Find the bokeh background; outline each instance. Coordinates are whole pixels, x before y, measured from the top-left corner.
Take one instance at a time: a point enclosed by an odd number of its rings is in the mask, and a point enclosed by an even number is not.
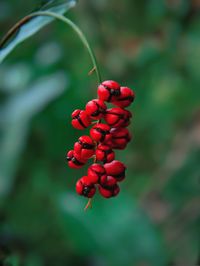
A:
[[[109,0],[81,0],[75,8],[67,13],[84,31],[95,51],[104,79],[113,79],[134,89],[137,96],[133,105],[129,108],[134,114],[130,128],[134,137],[126,150],[117,152],[117,158],[127,164],[127,179],[121,186],[121,192],[119,197],[107,200],[95,195],[92,210],[82,211],[87,200],[76,195],[74,187],[77,179],[86,173],[87,166],[80,170],[69,170],[65,160],[65,154],[82,133],[72,128],[70,121],[71,112],[77,108],[83,108],[88,100],[95,97],[97,84],[95,74],[87,76],[92,66],[88,54],[73,31],[60,22],[53,22],[17,48],[11,54],[0,66],[0,148],[0,265],[13,266],[84,266],[195,266],[200,265],[199,257],[200,223],[200,35],[200,0],[125,0],[121,1]],[[36,0],[0,0],[0,36],[2,37],[14,23],[37,7]]]

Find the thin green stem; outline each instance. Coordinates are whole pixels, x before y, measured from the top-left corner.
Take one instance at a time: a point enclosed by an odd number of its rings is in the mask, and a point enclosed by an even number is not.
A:
[[[95,55],[84,34],[78,26],[73,22],[69,19],[62,15],[57,14],[57,13],[46,11],[39,11],[29,15],[32,16],[47,16],[52,17],[63,22],[71,27],[77,34],[81,40],[87,50],[89,54],[93,65],[93,70],[94,68],[97,76],[97,78],[99,85],[101,82],[101,77],[99,69]]]
[[[69,19],[64,16],[53,12],[47,11],[38,11],[28,15],[21,20],[17,23],[11,28],[0,42],[0,48],[4,46],[7,42],[18,29],[32,18],[38,16],[46,16],[51,17],[58,20],[63,22],[72,28],[77,34],[80,39],[87,50],[90,56],[93,66],[91,73],[95,70],[97,78],[98,83],[100,84],[101,82],[101,77],[99,69],[95,55],[84,34],[78,26],[73,22]]]
[[[89,198],[87,203],[84,209],[85,212],[86,210],[87,212],[88,208],[92,208],[92,198]]]

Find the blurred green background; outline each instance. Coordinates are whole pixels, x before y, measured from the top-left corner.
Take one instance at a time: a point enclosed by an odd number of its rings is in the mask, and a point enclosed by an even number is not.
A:
[[[104,79],[113,79],[134,89],[137,97],[133,105],[129,108],[134,114],[130,129],[135,137],[126,150],[117,152],[117,158],[126,163],[128,169],[126,181],[122,185],[119,197],[107,200],[95,195],[92,211],[83,212],[87,199],[77,196],[74,188],[77,179],[86,173],[87,166],[80,170],[69,170],[65,161],[65,154],[82,133],[72,128],[70,121],[71,112],[77,108],[84,108],[85,103],[96,95],[96,75],[88,76],[91,66],[90,57],[73,31],[60,22],[53,22],[15,49],[11,54],[0,66],[0,196],[0,265],[13,266],[85,266],[195,266],[200,265],[199,257],[200,223],[200,35],[200,0],[120,0],[81,0],[75,8],[65,14],[78,24],[85,33],[95,51]],[[32,11],[38,5],[34,0],[0,0],[0,38],[4,35],[9,28],[21,18]]]

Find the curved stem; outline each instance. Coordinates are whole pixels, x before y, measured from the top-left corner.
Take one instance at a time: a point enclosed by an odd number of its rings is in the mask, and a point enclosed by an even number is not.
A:
[[[31,15],[42,16],[49,16],[59,20],[65,23],[71,27],[77,34],[86,48],[91,58],[92,63],[94,68],[96,72],[97,78],[99,85],[101,82],[101,77],[98,65],[96,59],[95,55],[84,34],[78,26],[73,22],[69,19],[62,15],[56,14],[58,13],[44,11],[40,11],[35,13],[34,13]]]
[[[84,209],[85,212],[86,210],[87,212],[88,208],[92,208],[92,198],[89,198],[89,199]]]
[[[95,55],[84,34],[78,26],[73,22],[69,19],[64,16],[53,12],[47,11],[39,11],[28,15],[28,16],[25,17],[11,28],[10,30],[3,39],[0,44],[0,46],[2,46],[7,42],[14,32],[15,32],[23,25],[33,17],[40,16],[46,16],[51,17],[55,19],[59,20],[70,26],[77,34],[87,50],[90,56],[93,66],[93,70],[95,70],[97,78],[98,83],[100,84],[101,82],[101,77],[98,65],[96,59]]]

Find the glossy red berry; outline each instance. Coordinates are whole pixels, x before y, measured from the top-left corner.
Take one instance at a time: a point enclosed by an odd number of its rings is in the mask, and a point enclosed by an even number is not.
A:
[[[108,198],[116,196],[120,191],[120,189],[118,185],[116,183],[116,185],[108,189],[109,188],[105,188],[100,185],[98,186],[99,192],[103,197]]]
[[[131,140],[131,136],[129,130],[126,128],[112,128],[110,132],[111,132],[112,138],[112,148],[115,149],[124,149],[129,141]]]
[[[122,108],[127,107],[134,101],[135,95],[135,94],[130,88],[126,87],[120,87],[120,95],[117,99],[117,100],[112,103]]]
[[[75,110],[72,114],[72,123],[73,127],[77,129],[82,130],[88,127],[91,123],[91,121],[89,117],[85,111],[77,109],[78,110]]]
[[[120,94],[120,86],[117,82],[110,80],[109,80],[101,83],[98,88],[98,95],[100,100],[110,102],[116,101]]]
[[[79,155],[74,152],[74,150],[71,150],[67,153],[67,157],[68,165],[70,168],[74,168],[78,169],[82,167],[86,162],[86,160],[83,160]]]
[[[101,100],[99,99],[94,99],[92,100],[87,103],[85,108],[87,115],[91,117],[91,119],[101,119],[103,116],[107,108],[106,104]]]
[[[90,133],[91,136],[93,140],[95,140],[97,142],[105,142],[111,139],[110,128],[108,125],[100,123],[99,123],[95,125],[91,128]]]
[[[95,163],[93,164],[88,168],[88,172],[87,173],[91,183],[95,184],[99,182],[99,181],[102,177],[106,177],[106,174],[105,169],[102,165]]]
[[[123,109],[119,107],[115,107],[117,108],[111,108],[107,110],[105,115],[104,118],[108,125],[114,127],[118,127],[122,126],[122,125],[127,123],[127,114],[126,110]]]
[[[132,113],[129,111],[125,109],[124,110],[124,120],[122,124],[121,123],[121,127],[126,127],[130,125],[130,121],[132,117]]]
[[[115,153],[114,152],[111,148],[110,146],[104,144],[100,144],[97,146],[96,153],[96,157],[97,161],[102,161],[103,163],[107,163],[113,161],[115,157]]]
[[[101,177],[99,183],[101,186],[108,189],[112,187],[117,184],[117,182],[116,178],[115,178],[111,176],[110,176],[105,175]]]
[[[74,151],[83,159],[87,159],[91,158],[94,154],[95,150],[94,152],[95,146],[93,140],[92,141],[91,137],[87,136],[82,136],[77,140],[79,141],[74,144]]]
[[[126,168],[124,164],[122,162],[115,160],[109,163],[104,164],[104,167],[106,171],[106,174],[115,178],[118,182],[123,180],[125,177],[125,172]]]
[[[90,182],[87,176],[83,176],[82,178],[77,181],[76,186],[76,191],[78,194],[88,198],[92,198],[94,195],[96,191],[96,186],[95,188],[94,184],[90,183]]]

